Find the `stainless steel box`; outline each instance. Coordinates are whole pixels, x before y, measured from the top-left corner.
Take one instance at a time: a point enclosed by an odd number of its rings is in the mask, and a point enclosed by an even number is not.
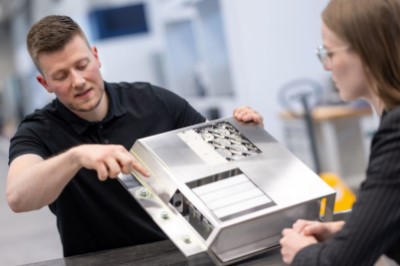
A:
[[[299,218],[319,220],[322,199],[326,199],[325,212],[322,218],[327,221],[332,220],[335,191],[263,129],[255,125],[242,123],[232,118],[225,118],[137,140],[130,151],[152,173],[148,179],[137,173],[119,176],[120,180],[133,196],[182,252],[188,258],[205,252],[216,264],[224,265],[236,262],[277,246],[280,238],[282,229],[290,226]]]

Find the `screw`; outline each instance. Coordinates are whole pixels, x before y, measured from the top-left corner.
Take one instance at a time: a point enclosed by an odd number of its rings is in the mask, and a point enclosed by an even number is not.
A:
[[[139,192],[139,196],[144,197],[148,197],[150,193],[149,192],[147,189],[148,188],[143,187],[141,188],[140,188]]]
[[[166,211],[162,211],[161,214],[161,218],[165,220],[167,220],[169,217],[168,213]]]
[[[187,235],[186,234],[183,238],[184,243],[189,244],[191,243],[190,237]]]

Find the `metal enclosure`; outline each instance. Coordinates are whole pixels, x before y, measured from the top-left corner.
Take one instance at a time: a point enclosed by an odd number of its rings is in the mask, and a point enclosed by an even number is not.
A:
[[[119,179],[128,190],[182,252],[185,256],[190,257],[205,253],[218,265],[230,264],[254,255],[278,245],[282,229],[290,226],[299,218],[319,220],[321,201],[325,199],[325,212],[322,218],[327,221],[332,220],[335,197],[335,191],[324,182],[304,164],[280,144],[263,129],[253,124],[244,124],[232,118],[225,118],[137,140],[130,151],[152,174],[148,179],[135,172],[128,175],[120,174]]]

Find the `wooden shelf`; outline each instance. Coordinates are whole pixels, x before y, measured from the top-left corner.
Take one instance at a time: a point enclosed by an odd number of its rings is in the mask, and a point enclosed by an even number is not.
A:
[[[340,106],[321,106],[313,109],[312,112],[313,121],[317,122],[326,120],[330,120],[346,118],[352,118],[366,116],[372,114],[372,109],[369,107],[362,107]],[[303,118],[303,112],[298,112],[294,113],[289,111],[285,111],[280,114],[280,118],[284,120],[300,119]]]

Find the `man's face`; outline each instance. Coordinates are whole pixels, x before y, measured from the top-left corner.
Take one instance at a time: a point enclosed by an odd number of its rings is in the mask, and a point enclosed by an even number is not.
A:
[[[77,34],[62,50],[54,52],[41,54],[38,59],[42,74],[37,77],[38,81],[45,87],[48,92],[54,93],[60,101],[73,112],[80,116],[87,117],[92,110],[95,113],[101,103],[104,102],[104,85],[100,70],[101,64],[99,60],[96,47],[89,48],[85,40]]]

